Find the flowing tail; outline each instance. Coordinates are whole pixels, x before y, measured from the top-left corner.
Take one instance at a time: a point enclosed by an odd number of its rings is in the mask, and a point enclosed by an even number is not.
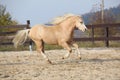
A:
[[[30,29],[25,29],[27,30],[22,30],[18,31],[14,38],[12,42],[13,42],[15,47],[16,49],[18,45],[20,45],[24,44],[28,37],[28,36]]]

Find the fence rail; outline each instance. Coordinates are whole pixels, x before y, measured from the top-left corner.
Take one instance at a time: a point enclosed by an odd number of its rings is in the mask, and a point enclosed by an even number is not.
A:
[[[13,45],[12,40],[14,37],[17,31],[20,30],[26,29],[30,28],[30,22],[31,21],[27,20],[27,24],[17,25],[12,25],[4,26],[0,26],[0,45]]]
[[[87,37],[79,38],[74,38],[75,41],[92,41],[90,42],[99,41],[105,41],[106,48],[107,47],[109,47],[109,41],[111,40],[116,41],[120,40],[120,36],[111,36],[113,37],[109,36],[109,29],[113,27],[117,27],[118,29],[118,26],[120,30],[120,23],[113,23],[111,24],[98,24],[90,25],[86,25],[88,29],[91,29],[91,36]],[[28,28],[30,28],[29,25],[30,25],[30,21],[28,19],[27,24],[23,25],[16,25],[4,26],[0,26],[0,28],[9,28],[7,29],[12,28],[16,28],[18,29],[14,31],[9,31],[11,32],[8,31],[4,32],[0,32],[0,36],[1,34],[0,39],[0,45],[10,45],[13,43],[11,42],[14,36],[13,36],[14,33],[15,36],[15,34],[17,31],[18,30]],[[105,31],[105,33],[103,37],[95,37],[95,28],[103,28]],[[2,42],[2,40],[10,40],[7,42]],[[8,35],[8,34],[12,34],[12,35],[9,36]],[[119,29],[119,33],[120,35],[120,31]]]
[[[93,41],[93,38],[74,38],[75,41]],[[94,41],[104,41],[108,38],[104,37],[96,37],[95,36]],[[120,37],[111,37],[107,39],[110,40],[116,41],[120,40]]]
[[[102,28],[111,27],[120,27],[120,23],[111,23],[107,24],[99,24],[87,25],[87,28],[92,28],[92,27],[96,28],[101,27],[99,28],[104,27]]]

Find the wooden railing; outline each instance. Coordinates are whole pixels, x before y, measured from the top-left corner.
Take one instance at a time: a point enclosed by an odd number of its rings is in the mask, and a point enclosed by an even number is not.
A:
[[[113,37],[109,36],[109,29],[113,27],[117,27],[119,30],[119,35],[120,33],[120,23],[114,23],[112,24],[102,24],[90,25],[86,25],[89,31],[90,30],[91,31],[91,35],[89,37],[79,38],[74,38],[75,41],[90,41],[94,43],[94,41],[105,41],[106,48],[107,47],[109,47],[109,41],[111,40],[115,41],[120,40],[120,36],[111,36]],[[16,25],[4,26],[0,26],[0,29],[5,28],[3,29],[7,28],[5,29],[12,29],[10,28],[14,29],[12,31],[0,32],[0,45],[9,45],[13,44],[12,41],[13,38],[16,32],[19,30],[27,28],[31,28],[28,26],[30,25],[30,21],[27,21],[27,24],[23,25]],[[103,28],[105,30],[104,35],[105,36],[99,37],[95,37],[95,28]]]
[[[92,41],[94,44],[94,41],[105,41],[106,48],[107,47],[109,47],[109,42],[110,40],[115,41],[116,41],[120,40],[120,23],[114,23],[112,24],[102,24],[90,25],[86,25],[88,29],[91,29],[91,36],[82,38],[74,38],[75,41]],[[104,30],[104,36],[100,37],[95,37],[95,28],[103,28]],[[110,28],[114,28],[112,27],[117,27],[118,30],[119,28],[118,32],[119,30],[118,34],[119,32],[119,36],[111,36],[113,37],[109,36],[110,31],[109,30]]]
[[[27,19],[27,23],[22,25],[12,25],[4,26],[0,26],[0,45],[12,45],[13,43],[12,44],[12,39],[13,39],[17,31],[20,30],[31,28],[28,26],[30,25],[30,21],[28,20]]]

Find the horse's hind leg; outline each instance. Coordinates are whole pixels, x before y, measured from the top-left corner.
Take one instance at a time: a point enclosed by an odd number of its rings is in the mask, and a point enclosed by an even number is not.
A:
[[[52,63],[45,54],[44,51],[44,42],[40,40],[41,41],[34,41],[37,47],[37,49],[38,53],[42,53],[41,54],[45,60],[46,60],[50,63]]]

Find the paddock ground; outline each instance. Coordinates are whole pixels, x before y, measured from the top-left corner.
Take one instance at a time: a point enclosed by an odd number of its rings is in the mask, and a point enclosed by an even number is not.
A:
[[[82,59],[80,60],[78,59],[75,51],[72,51],[75,53],[71,54],[70,58],[64,60],[60,58],[68,51],[61,49],[63,50],[47,50],[46,53],[49,58],[53,63],[53,65],[46,63],[40,54],[39,54],[35,51],[31,52],[27,51],[18,51],[14,52],[10,51],[0,52],[0,80],[120,80],[120,48],[80,48]]]

